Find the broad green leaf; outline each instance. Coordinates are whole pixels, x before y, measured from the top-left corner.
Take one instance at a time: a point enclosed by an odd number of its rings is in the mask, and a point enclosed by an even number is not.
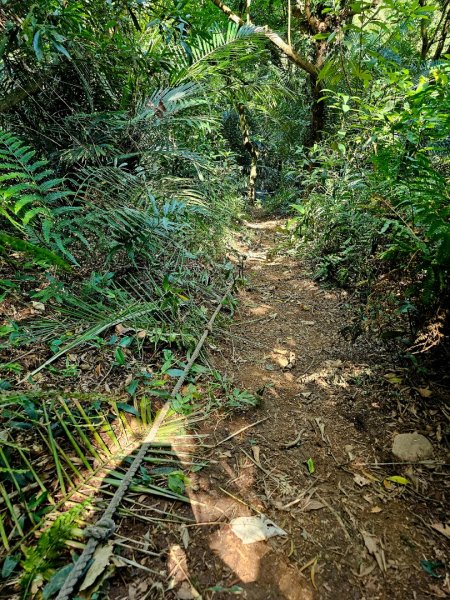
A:
[[[386,478],[387,480],[400,485],[407,485],[411,483],[409,480],[404,477],[400,476],[390,476]]]
[[[68,564],[56,571],[48,583],[47,583],[42,592],[42,600],[49,600],[59,592],[63,585],[69,574],[72,570],[74,566],[73,564]]]
[[[2,567],[1,576],[3,579],[7,579],[13,572],[15,568],[18,564],[20,559],[18,558],[20,557],[12,556],[7,556],[4,561]]]

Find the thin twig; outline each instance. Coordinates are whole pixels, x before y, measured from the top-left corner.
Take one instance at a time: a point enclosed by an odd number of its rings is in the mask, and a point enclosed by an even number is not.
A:
[[[208,448],[215,448],[229,440],[233,438],[244,431],[257,425],[269,419],[269,417],[265,417],[265,418],[241,428],[237,431],[232,434],[231,434],[224,439],[214,445],[202,445],[203,447]]]
[[[261,469],[262,472],[272,479],[278,484],[280,483],[278,479],[274,476],[273,476],[271,472],[266,469],[258,462],[251,457],[244,449],[240,448],[239,448],[241,452],[243,452],[257,467]]]
[[[219,487],[220,490],[232,498],[236,501],[242,504],[251,510],[259,514],[263,514],[260,510],[242,500],[228,491],[221,487]]]
[[[349,541],[351,541],[351,537],[346,528],[342,519],[335,509],[324,499],[318,494],[316,492],[316,496],[319,500],[321,502],[326,506],[335,517],[345,534],[345,535]]]
[[[146,550],[145,549],[134,546],[121,542],[117,540],[113,540],[114,545],[116,545],[133,550],[133,551],[141,553],[150,556],[155,557],[159,557],[163,554],[161,553],[157,553]]]
[[[282,449],[287,449],[291,448],[295,446],[300,442],[302,435],[305,431],[305,429],[301,429],[293,441],[288,443],[281,446]]]

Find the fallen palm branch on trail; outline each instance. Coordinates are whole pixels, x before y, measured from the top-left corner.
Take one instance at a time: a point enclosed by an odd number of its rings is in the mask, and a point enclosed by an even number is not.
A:
[[[57,599],[70,598],[86,572],[96,548],[112,536],[115,530],[114,518],[117,514],[136,517],[136,511],[124,506],[128,492],[153,495],[171,501],[190,502],[183,492],[185,477],[179,466],[180,457],[184,467],[191,465],[189,455],[172,451],[170,447],[174,441],[186,440],[186,416],[175,413],[174,406],[184,382],[200,353],[204,343],[232,287],[231,282],[209,321],[197,345],[166,402],[153,419],[150,400],[142,399],[136,407],[112,397],[106,397],[100,394],[76,394],[57,392],[13,392],[4,394],[1,401],[5,429],[0,444],[1,477],[0,484],[0,536],[6,557],[3,563],[3,576],[12,575],[20,562],[22,597],[33,597],[36,591],[43,587],[44,595],[49,598],[62,587]],[[82,553],[75,565],[66,565],[54,573],[53,563],[66,545],[82,549]],[[104,509],[99,519],[83,531],[77,526]],[[158,517],[174,519],[181,523],[184,519],[157,509]],[[38,536],[38,547],[27,546],[33,536]],[[155,516],[139,515],[150,522]],[[198,416],[194,413],[187,418],[193,422]],[[107,497],[111,499],[104,510]],[[143,464],[152,466],[149,471]]]

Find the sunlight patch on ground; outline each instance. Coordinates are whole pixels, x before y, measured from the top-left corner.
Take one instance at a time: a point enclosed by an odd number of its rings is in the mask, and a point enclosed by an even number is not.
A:
[[[263,304],[256,307],[250,309],[249,311],[252,315],[259,316],[263,316],[268,315],[269,311],[273,311],[273,307],[267,304]]]

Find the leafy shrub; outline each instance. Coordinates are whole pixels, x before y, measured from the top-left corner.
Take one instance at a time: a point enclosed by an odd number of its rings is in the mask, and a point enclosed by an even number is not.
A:
[[[377,96],[370,105],[363,96],[352,98],[359,106],[348,128],[337,132],[332,153],[325,147],[317,146],[305,184],[309,192],[307,201],[293,207],[298,214],[291,222],[295,237],[301,237],[308,246],[308,253],[315,265],[318,278],[356,289],[366,304],[365,321],[385,338],[398,337],[417,350],[431,348],[444,338],[445,320],[441,316],[441,307],[450,288],[450,200],[448,192],[448,160],[442,154],[444,141],[448,135],[448,64],[431,68],[432,80],[422,77],[418,86],[408,73],[388,71],[397,105],[393,104],[390,96]],[[432,320],[439,322],[439,333],[431,343],[414,341]],[[349,97],[337,94],[336,109],[349,113]],[[361,120],[369,129],[365,146],[361,147]],[[402,94],[406,98],[403,105],[397,100]]]

